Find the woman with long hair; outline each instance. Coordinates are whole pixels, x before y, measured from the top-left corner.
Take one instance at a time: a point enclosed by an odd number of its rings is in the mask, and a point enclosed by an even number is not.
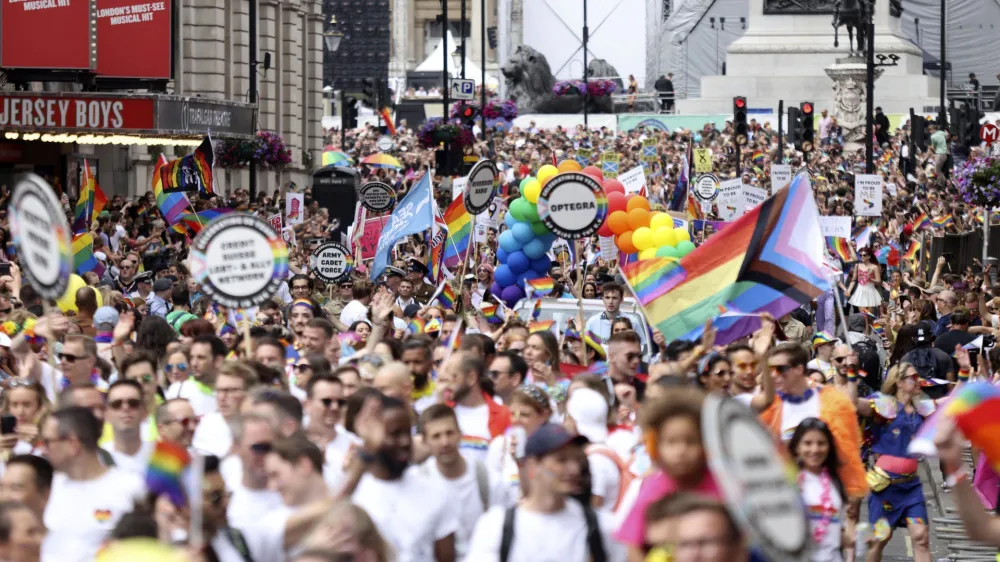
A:
[[[8,434],[0,435],[0,450],[7,451],[11,454],[27,454],[33,451],[38,441],[40,427],[44,417],[48,410],[49,404],[44,387],[39,382],[31,382],[21,379],[11,379],[7,382],[8,387],[0,397],[0,410],[5,415],[13,416],[15,421],[14,431]]]
[[[800,469],[797,481],[806,507],[814,546],[809,560],[813,562],[838,562],[842,560],[842,532],[844,501],[847,497],[843,484],[838,474],[839,462],[834,444],[834,437],[826,423],[819,419],[810,417],[800,423],[793,434],[789,443],[789,449],[796,460]]]
[[[866,247],[859,251],[862,262],[855,267],[852,273],[852,279],[848,292],[850,296],[848,303],[861,309],[874,309],[879,307],[882,302],[880,289],[881,283],[881,270],[870,247]]]
[[[560,357],[558,341],[553,333],[549,331],[540,331],[529,334],[523,352],[523,356],[529,367],[528,381],[537,384],[542,385],[558,404],[565,401],[569,382],[562,374],[560,368]]]

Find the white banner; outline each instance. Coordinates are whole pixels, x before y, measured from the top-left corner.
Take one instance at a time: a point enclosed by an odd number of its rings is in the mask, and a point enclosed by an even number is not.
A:
[[[616,178],[623,184],[627,194],[636,194],[640,193],[646,182],[644,172],[642,166],[637,166],[620,175]]]
[[[767,199],[768,193],[766,189],[752,186],[744,186],[742,194],[744,205],[744,212],[748,212],[762,203]]]
[[[773,194],[789,185],[792,177],[791,166],[786,164],[772,164],[770,169],[771,189],[771,194]]]
[[[468,181],[467,177],[452,178],[452,201],[464,195],[465,188]]]
[[[606,261],[618,259],[618,249],[615,243],[615,237],[599,237],[600,245],[600,256]]]
[[[825,237],[836,237],[848,239],[851,237],[851,232],[852,218],[848,216],[820,216],[819,219],[822,235]]]
[[[854,201],[855,209],[856,216],[873,216],[880,217],[882,214],[882,177],[879,175],[860,174],[855,176],[855,197]]]
[[[736,179],[725,180],[720,182],[719,196],[716,201],[719,217],[726,222],[731,222],[743,214],[744,210],[742,196],[743,186],[741,177]]]

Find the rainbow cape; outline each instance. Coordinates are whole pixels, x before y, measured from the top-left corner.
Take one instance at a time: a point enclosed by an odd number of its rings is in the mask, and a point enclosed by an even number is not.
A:
[[[751,333],[760,326],[760,318],[749,316],[719,318],[719,305],[752,314],[769,313],[777,319],[800,305],[811,301],[830,288],[830,282],[823,265],[824,238],[819,226],[819,216],[808,174],[798,173],[788,188],[780,191],[714,235],[705,243],[679,261],[661,258],[630,263],[623,270],[624,278],[639,301],[651,324],[663,333],[667,341],[679,339],[694,340],[701,336],[705,322],[712,320],[718,332],[716,343],[724,345]]]
[[[472,229],[471,217],[465,208],[463,198],[460,196],[451,203],[444,213],[444,220],[447,226],[448,235],[444,244],[443,264],[450,270],[455,271],[460,268],[471,247]]]
[[[944,407],[945,415],[952,416],[965,437],[985,454],[994,470],[1000,470],[1000,387],[984,382],[964,384],[955,390]]]
[[[842,261],[846,263],[855,262],[859,260],[853,247],[848,239],[839,237],[827,236],[825,239],[826,246],[831,255],[837,257]]]

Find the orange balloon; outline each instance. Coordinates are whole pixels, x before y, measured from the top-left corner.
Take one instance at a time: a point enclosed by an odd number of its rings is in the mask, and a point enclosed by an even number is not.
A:
[[[629,215],[623,211],[615,211],[609,215],[607,222],[609,227],[614,234],[618,235],[631,230],[629,220]]]
[[[634,209],[640,208],[649,211],[650,209],[650,205],[648,201],[645,197],[639,196],[635,196],[628,201],[626,209],[630,212]]]
[[[560,162],[557,167],[560,172],[578,172],[582,170],[582,167],[577,160],[567,159]]]
[[[651,219],[651,213],[646,209],[640,208],[636,208],[629,211],[628,214],[627,221],[631,231],[643,227],[648,227]]]
[[[627,254],[637,253],[639,248],[636,248],[632,241],[632,231],[626,231],[616,237],[616,244],[620,251]]]

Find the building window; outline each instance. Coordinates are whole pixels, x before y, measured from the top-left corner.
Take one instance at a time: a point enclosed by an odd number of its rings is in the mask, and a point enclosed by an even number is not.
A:
[[[662,0],[662,17],[663,21],[667,21],[672,13],[672,4],[673,0]]]

